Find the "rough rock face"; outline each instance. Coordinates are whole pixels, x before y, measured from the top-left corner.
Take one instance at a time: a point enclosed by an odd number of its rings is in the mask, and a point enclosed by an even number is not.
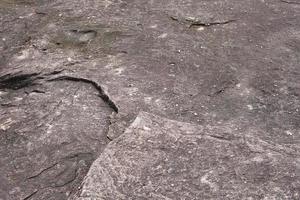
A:
[[[225,127],[241,136],[245,136],[265,142],[293,155],[300,151],[300,75],[299,71],[300,55],[300,5],[296,0],[121,0],[0,0],[0,199],[33,200],[55,199],[64,200],[74,193],[94,160],[100,155],[110,141],[118,138],[131,123],[141,110],[170,119],[195,124],[200,126]],[[296,187],[294,181],[287,181],[286,186],[292,188]]]
[[[243,199],[300,199],[300,192],[300,153],[285,149],[279,145],[269,143],[259,139],[250,132],[241,133],[226,126],[202,126],[170,120],[142,112],[137,117],[123,135],[109,144],[101,155],[93,164],[84,182],[82,190],[77,200],[86,200],[103,199],[107,200],[124,199],[155,199],[159,200],[166,199]]]
[[[106,145],[109,141],[106,135],[109,123],[109,115],[114,111],[101,98],[93,85],[87,83],[77,82],[65,79],[49,79],[50,75],[43,76],[35,74],[29,74],[27,75],[14,75],[3,77],[0,82],[1,91],[0,96],[1,101],[0,120],[0,153],[1,157],[0,162],[0,199],[6,200],[27,199],[51,199],[55,200],[66,199],[69,194],[79,186],[90,165]]]

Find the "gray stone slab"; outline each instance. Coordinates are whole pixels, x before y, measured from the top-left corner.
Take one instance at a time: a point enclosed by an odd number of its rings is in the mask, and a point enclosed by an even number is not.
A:
[[[46,78],[36,74],[26,75],[11,75],[0,80],[0,194],[0,200],[38,199],[36,200],[47,199],[58,200],[67,199],[68,195],[80,185],[90,166],[109,141],[106,136],[106,134],[109,124],[109,115],[114,111],[99,96],[100,91],[91,84],[80,81],[73,81],[65,79],[49,81],[45,81]]]
[[[160,1],[138,0],[105,0],[100,1],[82,0],[0,0],[0,198],[5,199],[47,200],[54,199],[64,200],[77,189],[92,163],[102,152],[108,142],[119,137],[132,122],[141,110],[171,119],[196,124],[200,126],[220,127],[233,134],[259,140],[276,147],[276,151],[296,155],[300,148],[300,75],[299,71],[300,55],[300,7],[296,0],[167,0]],[[47,134],[48,121],[53,134]],[[257,199],[268,198],[261,194]],[[48,82],[49,78],[59,80]],[[62,98],[63,102],[55,109]],[[78,177],[74,179],[76,169]]]
[[[110,143],[101,155],[94,163],[83,183],[82,189],[76,200],[97,200],[141,199],[171,200],[180,199],[184,200],[203,199],[299,199],[300,177],[300,167],[299,152],[291,152],[282,146],[271,144],[259,139],[250,133],[241,134],[227,126],[202,126],[165,119],[142,111],[122,136]]]

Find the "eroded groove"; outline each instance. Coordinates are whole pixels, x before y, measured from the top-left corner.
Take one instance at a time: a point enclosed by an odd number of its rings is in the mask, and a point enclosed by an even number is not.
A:
[[[219,25],[223,25],[231,23],[237,21],[235,20],[226,20],[228,21],[214,22],[206,22],[196,21],[192,21],[192,22],[189,27],[190,28],[194,27],[195,26],[206,27]]]
[[[300,2],[291,1],[285,0],[280,0],[281,2],[289,4],[300,5]]]
[[[93,81],[88,79],[75,77],[69,76],[61,76],[51,79],[47,80],[50,81],[61,81],[65,80],[68,81],[81,82],[90,84],[98,91],[99,95],[103,100],[104,102],[108,104],[110,108],[112,108],[117,114],[118,112],[118,107],[116,105],[109,97],[104,91],[101,86],[97,83]]]

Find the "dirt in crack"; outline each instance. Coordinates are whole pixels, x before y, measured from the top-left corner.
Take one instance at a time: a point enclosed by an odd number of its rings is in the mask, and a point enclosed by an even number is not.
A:
[[[13,74],[0,77],[0,96],[1,100],[0,131],[0,151],[1,159],[6,161],[0,165],[0,188],[0,196],[6,200],[19,199],[66,199],[77,189],[92,163],[103,150],[109,141],[106,135],[108,130],[110,113],[118,111],[117,106],[113,103],[96,82],[86,79],[63,76],[46,81],[49,77],[35,73],[31,74]]]

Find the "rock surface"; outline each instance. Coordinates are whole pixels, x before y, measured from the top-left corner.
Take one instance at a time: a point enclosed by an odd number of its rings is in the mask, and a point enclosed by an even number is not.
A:
[[[0,123],[0,172],[0,199],[8,200],[25,199],[65,199],[78,187],[93,161],[103,149],[109,141],[106,135],[109,123],[109,115],[114,111],[99,96],[99,90],[98,92],[92,84],[77,82],[65,79],[49,79],[49,76],[42,76],[35,74],[28,75],[17,75],[2,77],[0,84],[1,92],[0,96],[1,100]]]
[[[300,192],[300,156],[299,152],[284,149],[282,146],[269,143],[259,139],[250,132],[241,133],[225,126],[201,126],[169,120],[153,115],[141,112],[123,135],[109,144],[101,155],[93,164],[84,182],[82,190],[77,200],[84,200],[103,199],[107,200],[122,199],[155,199],[159,200],[166,199],[281,199],[300,199]]]
[[[66,199],[76,191],[92,163],[102,152],[110,141],[118,138],[136,117],[141,110],[178,121],[186,122],[201,126],[219,126],[234,130],[240,135],[249,135],[253,138],[277,146],[285,152],[296,154],[300,147],[300,6],[296,0],[156,0],[77,0],[0,0],[0,161],[0,198],[17,200]],[[293,181],[285,184],[294,189]],[[78,178],[74,178],[75,170]]]

